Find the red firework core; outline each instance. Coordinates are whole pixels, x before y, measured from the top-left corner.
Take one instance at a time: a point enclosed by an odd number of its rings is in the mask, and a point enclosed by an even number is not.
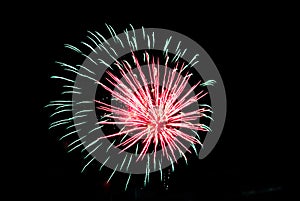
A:
[[[199,108],[193,111],[183,113],[182,110],[192,104],[197,102],[201,98],[207,94],[202,89],[198,94],[189,96],[199,84],[199,82],[189,89],[185,91],[191,74],[187,74],[183,75],[184,63],[179,67],[178,62],[173,70],[168,70],[167,61],[164,67],[159,67],[159,61],[154,62],[154,57],[150,63],[150,56],[146,53],[146,58],[149,64],[142,69],[137,58],[132,52],[132,56],[139,74],[134,74],[132,68],[128,62],[117,63],[124,80],[120,79],[111,72],[106,72],[109,78],[105,79],[117,90],[113,90],[100,82],[98,83],[116,99],[119,103],[126,107],[114,106],[97,100],[95,101],[101,105],[97,108],[109,113],[107,117],[114,119],[114,122],[103,120],[98,123],[103,125],[110,124],[121,125],[121,131],[100,138],[109,138],[117,136],[124,136],[131,135],[131,137],[121,142],[116,146],[122,148],[122,152],[137,144],[142,140],[143,146],[138,159],[144,157],[149,149],[150,145],[154,144],[154,158],[156,155],[157,148],[161,146],[163,154],[168,158],[173,157],[176,161],[174,151],[179,151],[185,158],[184,151],[190,151],[181,141],[187,141],[191,144],[200,144],[200,141],[196,138],[183,132],[179,128],[185,128],[197,131],[207,131],[205,127],[199,123],[191,123],[196,119],[200,118],[207,109],[203,108]],[[163,73],[160,73],[159,68],[163,68]]]

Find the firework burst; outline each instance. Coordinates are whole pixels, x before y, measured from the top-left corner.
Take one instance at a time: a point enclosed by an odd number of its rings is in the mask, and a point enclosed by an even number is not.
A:
[[[188,148],[180,142],[184,140],[190,144],[202,144],[196,137],[188,135],[176,128],[186,128],[197,131],[209,131],[206,125],[198,123],[191,123],[191,120],[195,120],[205,115],[205,112],[211,112],[210,109],[203,107],[187,113],[180,112],[186,107],[196,102],[208,93],[203,90],[191,97],[187,98],[200,83],[200,81],[189,89],[186,94],[182,94],[187,85],[191,75],[186,73],[186,76],[181,76],[184,67],[184,63],[179,67],[178,61],[175,65],[175,69],[167,73],[168,63],[166,62],[163,70],[164,74],[160,75],[160,70],[159,59],[151,58],[148,53],[144,53],[147,61],[148,73],[150,80],[147,80],[146,75],[144,74],[137,58],[132,51],[133,59],[139,74],[137,75],[133,73],[131,64],[123,62],[122,66],[118,63],[119,70],[126,83],[121,80],[111,72],[106,72],[109,76],[107,80],[117,91],[111,89],[100,82],[97,82],[117,100],[127,108],[115,107],[107,104],[98,100],[94,100],[101,105],[96,107],[109,113],[106,117],[112,118],[116,121],[111,121],[103,120],[99,122],[100,125],[113,124],[118,124],[123,125],[121,131],[100,138],[109,138],[122,135],[127,136],[130,132],[132,136],[115,147],[123,147],[122,152],[135,145],[142,139],[143,148],[138,157],[137,161],[144,158],[145,154],[149,151],[149,147],[152,142],[154,149],[153,159],[155,160],[157,147],[161,147],[163,154],[169,160],[171,155],[176,162],[174,151],[179,151],[186,160],[184,152],[190,152]],[[180,72],[175,76],[177,69]],[[164,78],[160,81],[160,76]]]
[[[181,49],[181,41],[176,41],[172,50],[170,46],[172,36],[166,39],[156,38],[154,30],[150,35],[143,27],[137,31],[131,25],[132,31],[125,30],[123,34],[117,35],[111,26],[106,25],[111,35],[109,40],[97,32],[89,32],[88,38],[90,42],[80,42],[83,46],[89,50],[90,54],[86,54],[78,48],[67,43],[65,47],[81,55],[86,61],[82,64],[73,65],[62,62],[55,62],[64,68],[63,70],[76,74],[75,80],[67,76],[51,76],[69,84],[63,86],[62,96],[71,94],[73,98],[64,98],[50,102],[46,107],[54,107],[54,111],[49,117],[58,119],[50,123],[49,130],[58,126],[65,126],[67,133],[60,137],[60,141],[79,135],[68,146],[70,152],[82,148],[81,153],[87,152],[84,159],[88,160],[84,166],[82,171],[96,159],[101,163],[100,171],[104,165],[114,170],[108,179],[108,182],[116,171],[128,173],[127,187],[132,174],[145,173],[145,185],[149,179],[149,172],[160,171],[162,176],[162,169],[176,162],[181,156],[187,161],[186,152],[191,153],[190,146],[196,151],[195,145],[202,145],[198,133],[210,131],[210,127],[199,120],[203,118],[211,120],[211,107],[207,104],[199,102],[203,97],[208,95],[207,86],[215,84],[214,80],[201,81],[199,77],[197,82],[191,82],[193,66],[197,63],[198,53],[187,61],[182,59],[188,48]],[[120,58],[126,54],[130,56],[130,60]],[[95,95],[100,89],[101,99]],[[158,56],[154,50],[159,50],[162,55]],[[62,118],[63,114],[70,115],[70,117]],[[136,56],[142,52],[141,56]]]

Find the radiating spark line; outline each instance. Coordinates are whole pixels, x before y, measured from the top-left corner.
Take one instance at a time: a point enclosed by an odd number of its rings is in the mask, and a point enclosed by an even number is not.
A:
[[[108,151],[114,144],[116,140],[114,140],[108,147],[106,151],[107,153]]]
[[[117,164],[116,167],[115,167],[113,172],[110,176],[106,183],[108,183],[111,179],[115,172],[118,167],[119,164]]]
[[[54,101],[50,101],[50,103],[72,103],[75,101],[71,100],[58,100]]]
[[[75,115],[82,113],[92,112],[94,110],[81,110],[77,112],[76,111]],[[84,116],[86,116],[85,114]]]
[[[102,143],[99,144],[99,145],[87,154],[84,158],[85,159],[98,149],[101,145],[102,147]],[[87,149],[87,148],[86,147],[86,149]]]
[[[90,147],[97,143],[99,140],[100,139],[97,139],[95,140],[86,146],[84,150],[83,148],[82,152],[85,150],[86,150]],[[101,142],[101,144],[102,144],[102,143]]]
[[[169,158],[171,162],[171,167],[173,173],[174,171],[174,164],[171,157],[169,157]]]
[[[175,52],[177,52],[181,44],[181,41],[179,41],[176,48]]]
[[[78,129],[78,130],[73,131],[66,134],[59,139],[60,141],[66,137],[76,133],[80,131],[82,129]]]
[[[85,169],[85,168],[96,158],[93,157],[83,168],[81,171],[81,174]]]
[[[87,104],[85,103],[89,104],[93,103],[93,101],[83,101],[75,103],[78,104]]]
[[[132,158],[133,155],[132,154],[128,162],[126,169],[127,172],[130,165]]]
[[[48,130],[49,128],[49,130],[57,126],[65,124],[70,123],[70,121],[66,122],[63,122],[59,123],[49,126]]]
[[[149,166],[150,162],[150,158],[148,154],[147,157],[146,171],[144,179],[144,185],[145,187],[148,182],[149,184],[149,176],[150,170]]]
[[[99,48],[100,51],[102,51],[101,47],[99,45],[92,37],[88,36],[86,37],[90,40],[91,40],[94,45]],[[89,31],[88,32],[93,35],[93,33]],[[98,53],[96,50],[97,54],[98,54]]]
[[[98,59],[99,61],[99,63],[103,64],[113,70],[113,68],[103,60],[102,59]]]
[[[130,46],[133,50],[134,48],[129,38],[129,34],[127,29],[126,28],[124,32],[129,46],[129,48]]]
[[[153,31],[152,33],[152,41],[153,41],[152,45],[153,43],[152,47],[154,50],[155,42],[155,35]]]
[[[74,105],[70,104],[65,104],[61,105],[55,108],[54,110],[57,111],[62,108],[68,107],[72,107]]]
[[[82,53],[79,49],[74,46],[69,44],[65,44],[65,46],[64,44],[65,48],[68,48],[80,54]]]
[[[145,41],[145,31],[143,25],[142,28],[143,38]]]
[[[145,187],[147,183],[148,169],[146,166],[146,171],[144,179],[144,187]]]
[[[120,43],[123,48],[124,48],[124,46],[121,39],[120,39],[116,33],[111,25],[109,25],[110,29],[112,30],[114,34],[114,38],[116,38],[116,40]]]
[[[96,50],[95,52],[95,49],[88,44],[82,41],[81,42],[81,43],[88,47],[91,51],[92,49],[92,53],[93,52],[96,54],[98,54]]]
[[[87,136],[84,136],[74,141],[67,146],[69,147],[76,143],[77,142],[78,142],[85,138]]]
[[[82,56],[83,56],[96,65],[98,65],[96,62],[87,55],[86,54],[82,54]]]
[[[198,139],[200,142],[200,137],[198,133],[197,132],[197,131],[192,130],[192,131]],[[199,144],[202,146],[202,143]]]
[[[50,104],[46,104],[48,105],[44,106],[44,108],[52,106],[62,106],[66,104],[62,103],[52,103]]]
[[[56,61],[54,62],[56,63],[63,67],[66,67],[75,71],[78,71],[78,69],[73,66],[70,65],[62,62]]]
[[[66,127],[66,130],[70,129],[68,128],[76,127],[83,124],[88,123],[86,121],[84,122],[82,122],[74,124],[70,126]]]
[[[69,88],[78,89],[80,90],[81,88],[73,86],[66,85],[62,86],[65,88]]]
[[[138,49],[136,38],[136,35],[134,27],[130,24],[129,24],[131,28],[133,33],[133,37],[132,37],[134,44],[136,52]]]
[[[65,112],[69,112],[73,110],[70,109],[64,109],[66,110],[61,110],[54,113],[49,116],[52,117],[60,113]]]
[[[195,62],[191,64],[191,66],[195,66],[195,64],[196,64],[200,61],[195,61]]]
[[[73,80],[68,79],[63,77],[57,76],[52,76],[49,78],[60,79],[70,82],[75,83],[75,81]]]
[[[187,50],[187,48],[185,49],[184,50],[180,56],[182,58],[185,54]]]
[[[100,172],[103,167],[107,162],[110,158],[110,156],[108,156],[108,157],[103,163],[99,169]]]
[[[148,46],[148,49],[150,49],[150,42],[151,44],[149,36],[147,33],[147,38],[148,44],[147,42]]]
[[[94,131],[102,128],[104,126],[102,125],[97,127],[96,127],[88,132],[89,133],[95,132]]]
[[[211,109],[213,108],[209,105],[205,104],[199,104],[199,106],[203,107],[207,107]]]
[[[72,90],[74,91],[64,91],[60,94],[71,94],[69,93],[74,94],[81,94],[81,92],[76,91]]]
[[[161,166],[161,162],[159,160],[159,164],[160,178],[162,182],[163,175]]]
[[[153,169],[156,170],[156,157],[153,157]],[[152,151],[151,155],[155,154],[154,153],[154,151]]]
[[[83,142],[74,147],[67,152],[69,153],[81,146],[86,142],[84,140]]]
[[[106,37],[104,37],[99,33],[96,31],[96,33],[99,37],[100,35],[100,37],[106,44],[110,46],[109,42],[104,38]],[[103,45],[103,43],[99,43],[102,45]]]
[[[212,131],[211,128],[204,124],[201,124],[201,127],[205,129],[210,132]]]
[[[193,63],[195,59],[200,55],[198,54],[194,55],[194,56],[190,62],[189,63],[189,64]]]
[[[147,164],[146,168],[148,169],[147,174],[147,181],[149,184],[150,176],[150,157],[151,156],[147,155]]]
[[[133,50],[135,51],[139,50],[137,48],[137,45],[136,38],[132,36],[132,39],[134,47]]]
[[[179,58],[181,53],[179,48],[179,51],[177,51],[171,62],[176,62]]]
[[[124,139],[128,136],[129,133],[126,133],[122,139],[121,138],[120,143],[122,143]],[[124,127],[123,126],[123,128],[124,128]]]
[[[164,54],[166,55],[168,51],[167,52],[168,49],[167,48],[172,38],[172,36],[171,36],[166,40],[165,45],[163,49]]]
[[[217,82],[214,80],[207,80],[207,81],[201,84],[201,86],[215,86],[213,85]]]
[[[110,48],[117,57],[118,55],[115,50],[111,47]]]
[[[131,173],[130,173],[127,180],[125,187],[125,191],[126,191],[131,177]]]
[[[136,155],[137,157],[138,149],[138,144],[136,144],[135,156]]]
[[[214,121],[214,119],[210,116],[203,113],[200,115],[211,120],[212,121]]]
[[[115,38],[116,34],[112,28],[107,24],[105,22],[105,24],[111,35],[115,43],[117,42],[116,37]]]
[[[127,156],[127,154],[126,154],[120,167],[120,170],[122,170],[122,168],[126,160]]]
[[[193,63],[195,59],[200,55],[198,54],[194,55],[194,57],[192,59],[183,69],[187,69],[185,68],[190,67],[194,65],[195,63]],[[198,61],[196,61],[197,64]]]
[[[179,149],[180,155],[181,156],[184,158],[186,165],[188,164],[187,159],[187,158],[184,153],[180,150]],[[191,144],[191,146],[194,146],[194,144]]]
[[[197,157],[198,155],[198,153],[194,144],[191,144],[191,146],[193,149],[196,155]],[[186,162],[187,164],[187,161]]]
[[[98,43],[93,40],[95,45],[101,50],[102,50],[100,46],[98,45],[101,44],[102,45],[103,44],[99,38],[98,39],[98,35],[97,37],[93,32],[89,31],[87,32],[90,33],[93,37],[94,35],[94,37],[98,42]],[[89,38],[91,38],[90,36]]]

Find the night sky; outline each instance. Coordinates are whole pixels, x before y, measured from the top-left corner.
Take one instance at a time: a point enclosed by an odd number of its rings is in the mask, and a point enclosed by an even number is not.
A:
[[[263,10],[244,10],[225,12],[219,12],[211,8],[211,12],[204,12],[206,8],[187,10],[169,9],[165,11],[137,9],[130,12],[126,9],[114,10],[101,7],[92,11],[73,10],[57,5],[44,9],[34,10],[34,14],[24,22],[20,16],[20,22],[23,26],[20,36],[25,44],[20,47],[25,56],[26,67],[20,63],[20,74],[24,80],[19,89],[19,98],[24,99],[21,112],[24,133],[30,141],[26,146],[24,153],[18,162],[26,178],[18,183],[32,199],[79,200],[172,200],[192,201],[197,200],[282,200],[287,194],[289,181],[287,175],[286,157],[281,150],[284,137],[286,131],[281,124],[285,117],[281,115],[281,101],[283,86],[279,84],[281,79],[279,69],[280,65],[277,39],[280,37],[276,13],[267,13]],[[53,63],[58,60],[73,60],[63,44],[77,44],[87,36],[87,30],[108,34],[104,23],[110,24],[119,33],[131,24],[138,29],[142,26],[174,30],[189,37],[201,45],[210,56],[216,65],[224,82],[227,98],[227,116],[224,129],[219,141],[209,156],[202,160],[193,158],[188,167],[181,161],[170,174],[169,189],[165,190],[156,173],[148,186],[143,188],[143,176],[132,179],[127,191],[123,191],[127,176],[117,172],[109,184],[104,184],[112,171],[106,168],[99,172],[99,165],[95,162],[81,174],[81,169],[85,164],[79,151],[67,154],[66,142],[58,140],[64,131],[60,128],[48,132],[50,110],[44,108],[45,105],[59,97],[59,86],[50,76],[57,72],[59,67]],[[163,172],[168,176],[168,168]]]

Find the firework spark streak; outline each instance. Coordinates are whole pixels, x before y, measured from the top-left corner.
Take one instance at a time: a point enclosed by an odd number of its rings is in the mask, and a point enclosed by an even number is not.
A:
[[[209,95],[207,87],[215,84],[214,80],[202,80],[197,78],[198,82],[190,82],[194,74],[190,72],[198,62],[199,54],[195,54],[187,59],[181,60],[189,54],[187,48],[182,48],[184,42],[179,40],[172,43],[172,36],[162,39],[159,35],[159,31],[154,33],[155,29],[143,29],[136,30],[130,25],[132,31],[125,30],[123,34],[117,34],[110,25],[106,26],[112,38],[106,39],[101,33],[88,31],[88,42],[81,42],[81,49],[67,43],[65,47],[82,56],[86,61],[82,64],[73,65],[62,62],[56,62],[66,72],[76,74],[76,79],[63,75],[55,75],[51,77],[65,83],[62,87],[61,100],[52,101],[45,107],[54,107],[53,113],[49,117],[54,119],[50,125],[49,130],[59,126],[64,126],[66,132],[59,140],[74,139],[68,144],[69,152],[82,148],[81,153],[89,152],[83,158],[88,161],[83,165],[82,171],[86,170],[88,166],[96,161],[101,163],[100,171],[104,165],[114,170],[107,180],[110,181],[115,172],[123,172],[129,175],[126,184],[126,189],[133,174],[145,173],[145,185],[149,180],[150,172],[160,171],[161,175],[163,169],[171,164],[173,170],[175,164],[181,156],[187,161],[186,152],[191,153],[190,147],[197,153],[195,144],[202,146],[198,132],[210,132],[211,128],[199,121],[204,118],[212,121],[212,107],[208,104],[200,102],[202,98]],[[101,94],[109,94],[99,100],[96,95],[96,88],[101,90]],[[88,49],[91,54],[85,54],[82,49]],[[129,59],[121,59],[125,54],[129,55]],[[161,54],[159,57],[154,50],[160,50]],[[95,120],[96,113],[101,115]],[[63,98],[70,94],[72,98]],[[111,131],[104,134],[105,129]]]

